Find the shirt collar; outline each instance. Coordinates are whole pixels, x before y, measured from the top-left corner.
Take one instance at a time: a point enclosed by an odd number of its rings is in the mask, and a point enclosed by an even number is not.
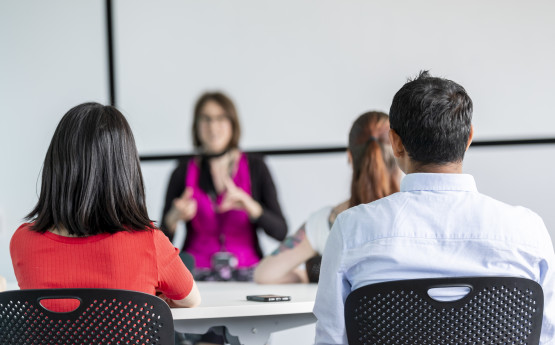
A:
[[[412,173],[405,176],[401,182],[401,192],[416,191],[460,191],[477,192],[477,188],[473,176],[466,174],[451,174],[429,173]]]

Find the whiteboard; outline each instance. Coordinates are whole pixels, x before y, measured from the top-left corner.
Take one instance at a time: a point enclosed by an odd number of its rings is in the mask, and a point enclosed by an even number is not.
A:
[[[193,103],[202,91],[218,89],[228,92],[237,104],[243,128],[242,147],[248,149],[264,149],[344,145],[350,125],[359,114],[370,109],[388,111],[394,94],[407,79],[422,69],[429,69],[433,75],[446,77],[463,84],[475,103],[474,121],[476,140],[555,137],[555,118],[551,100],[555,92],[555,1],[458,1],[428,0],[424,1],[286,0],[275,1],[243,0],[225,1],[163,0],[154,2],[143,0],[119,0],[114,2],[116,55],[116,74],[118,103],[130,120],[141,154],[161,154],[190,152],[192,148],[190,130]]]

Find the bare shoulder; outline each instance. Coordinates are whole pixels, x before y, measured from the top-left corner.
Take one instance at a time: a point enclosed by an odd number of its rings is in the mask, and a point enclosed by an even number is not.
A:
[[[335,221],[338,215],[349,208],[350,202],[351,201],[347,200],[337,205],[331,209],[329,217],[329,222],[331,226]]]

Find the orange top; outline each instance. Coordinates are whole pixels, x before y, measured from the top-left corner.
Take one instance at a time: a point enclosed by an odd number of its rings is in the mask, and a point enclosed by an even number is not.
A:
[[[86,237],[64,237],[47,231],[43,234],[30,230],[30,223],[25,223],[16,230],[10,242],[10,251],[16,278],[21,289],[66,288],[107,288],[131,290],[154,294],[158,291],[175,300],[184,299],[190,292],[193,285],[193,278],[178,255],[179,250],[172,245],[164,234],[158,229],[143,231],[123,231],[113,234],[103,234]]]

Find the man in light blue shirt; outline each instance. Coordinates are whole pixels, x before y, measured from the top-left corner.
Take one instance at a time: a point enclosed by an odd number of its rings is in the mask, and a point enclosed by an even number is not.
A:
[[[400,192],[374,202],[352,208],[340,214],[334,224],[324,252],[314,313],[318,319],[316,330],[316,344],[347,344],[344,317],[344,303],[349,293],[359,287],[384,281],[439,277],[472,276],[512,276],[528,278],[538,282],[544,290],[544,313],[541,337],[541,345],[555,344],[555,257],[552,242],[541,218],[527,208],[510,206],[479,193],[472,176],[461,173],[463,157],[472,139],[472,102],[463,87],[450,80],[432,77],[425,71],[416,79],[405,84],[395,95],[390,111],[390,138],[396,159],[401,169],[407,174],[402,181]]]

